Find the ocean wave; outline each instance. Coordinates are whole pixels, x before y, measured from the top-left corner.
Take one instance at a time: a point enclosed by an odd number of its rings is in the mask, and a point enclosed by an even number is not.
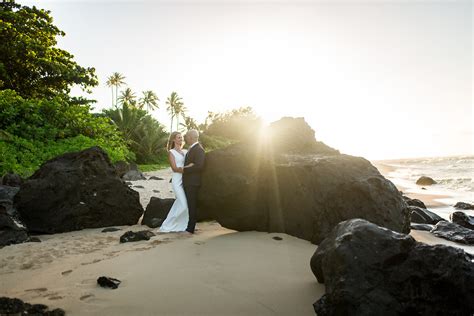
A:
[[[438,184],[444,185],[445,186],[450,189],[458,190],[463,191],[470,191],[474,192],[474,182],[472,178],[454,178],[452,179],[441,179],[437,180]]]

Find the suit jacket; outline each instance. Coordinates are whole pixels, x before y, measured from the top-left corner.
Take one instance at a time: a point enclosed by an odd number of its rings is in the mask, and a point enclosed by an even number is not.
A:
[[[204,167],[205,161],[205,152],[202,146],[198,143],[189,150],[186,155],[185,160],[185,166],[191,163],[195,164],[191,167],[183,169],[183,186],[201,186],[201,173]]]

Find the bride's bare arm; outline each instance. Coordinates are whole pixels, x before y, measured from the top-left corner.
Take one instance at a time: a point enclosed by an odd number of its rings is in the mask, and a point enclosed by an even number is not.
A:
[[[174,156],[171,152],[170,150],[168,155],[169,161],[171,168],[174,172],[182,173],[183,171],[183,169],[181,168],[176,166],[176,164]]]

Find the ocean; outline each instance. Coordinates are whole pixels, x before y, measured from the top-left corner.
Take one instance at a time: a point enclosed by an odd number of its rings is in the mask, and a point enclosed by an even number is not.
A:
[[[389,171],[385,176],[396,185],[404,188],[404,192],[413,193],[446,196],[435,200],[445,205],[443,207],[428,208],[446,219],[454,210],[454,203],[461,202],[474,203],[474,156],[453,156],[451,157],[438,157],[379,161],[377,164],[382,164],[389,167]],[[416,181],[422,176],[427,176],[432,178],[438,183],[430,186],[422,186],[416,185]],[[464,211],[468,214],[474,216],[474,211]]]

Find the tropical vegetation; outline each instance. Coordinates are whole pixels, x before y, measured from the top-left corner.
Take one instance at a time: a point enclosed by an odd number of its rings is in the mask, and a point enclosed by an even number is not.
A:
[[[72,54],[56,47],[58,36],[65,36],[64,32],[55,26],[49,11],[5,1],[0,4],[0,176],[7,172],[15,172],[23,176],[29,176],[45,161],[63,153],[80,150],[93,146],[100,146],[108,153],[112,161],[124,160],[139,163],[146,171],[166,165],[167,155],[165,148],[169,133],[175,130],[181,131],[196,129],[201,132],[201,140],[207,150],[219,148],[244,139],[260,122],[250,107],[242,108],[223,113],[210,113],[204,123],[200,124],[190,116],[182,98],[174,91],[166,98],[165,107],[161,109],[159,96],[152,90],[143,91],[139,96],[127,85],[125,76],[117,71],[108,77],[105,84],[111,89],[111,106],[99,113],[92,113],[95,100],[70,96],[71,87],[78,86],[87,93],[99,83],[93,67],[83,67],[76,63]],[[159,109],[168,112],[170,120],[169,130],[152,116]]]

